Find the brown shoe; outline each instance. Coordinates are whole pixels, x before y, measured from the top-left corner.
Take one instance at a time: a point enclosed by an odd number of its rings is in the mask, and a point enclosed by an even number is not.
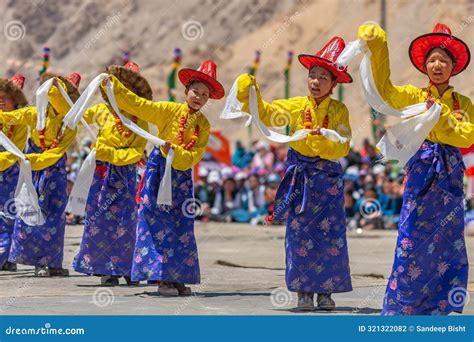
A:
[[[337,308],[336,307],[334,300],[331,298],[331,294],[318,294],[317,300],[318,308],[318,309],[328,311],[333,311]]]
[[[68,277],[69,275],[69,271],[68,269],[60,268],[49,268],[49,272],[51,277]]]
[[[297,310],[302,311],[312,311],[315,309],[314,302],[314,294],[310,293],[298,293],[298,301]]]
[[[175,282],[174,285],[174,287],[178,290],[179,296],[190,296],[192,295],[192,291],[190,287],[185,286],[184,284]]]
[[[157,290],[159,295],[167,297],[175,297],[179,296],[179,292],[173,285],[173,283],[169,282],[160,282],[160,283]]]
[[[124,278],[128,286],[138,286],[140,283],[140,281],[132,281],[130,276],[124,276]]]
[[[2,271],[15,272],[17,271],[17,265],[16,263],[8,262],[8,261],[4,263],[0,270]]]
[[[119,284],[119,278],[116,276],[101,276],[101,285],[108,286],[118,286]]]

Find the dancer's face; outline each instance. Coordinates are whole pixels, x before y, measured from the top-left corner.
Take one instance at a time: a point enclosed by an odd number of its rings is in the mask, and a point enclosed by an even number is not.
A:
[[[185,93],[186,95],[186,101],[189,106],[193,109],[197,111],[201,109],[207,102],[209,98],[210,92],[208,87],[204,83],[200,82],[192,82],[191,86],[188,86]]]
[[[0,90],[0,109],[4,111],[13,111],[15,108],[14,102],[12,97],[4,91],[2,90]]]
[[[446,83],[449,79],[451,75],[454,68],[455,64],[451,58],[444,50],[439,48],[435,48],[428,56],[425,63],[425,68],[428,75],[431,81],[435,83]]]
[[[317,99],[322,98],[330,94],[332,90],[337,84],[337,82],[331,72],[324,68],[319,66],[314,66],[309,70],[308,79],[308,89],[310,93],[313,97]]]

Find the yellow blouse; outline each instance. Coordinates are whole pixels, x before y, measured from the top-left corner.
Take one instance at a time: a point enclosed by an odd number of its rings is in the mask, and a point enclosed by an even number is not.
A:
[[[45,128],[45,144],[48,148],[52,143],[62,126],[62,119],[69,109],[69,105],[64,98],[57,87],[52,86],[48,94],[48,99],[51,106],[48,106]],[[25,154],[31,164],[32,170],[41,170],[53,165],[60,159],[74,139],[77,130],[72,130],[68,128],[65,131],[57,147],[38,153]],[[39,133],[36,129],[37,111],[37,107],[25,107],[9,112],[0,112],[0,123],[18,125],[30,127],[32,141],[37,146],[41,146],[39,138]],[[65,88],[64,84],[60,82],[63,87]]]
[[[115,118],[112,107],[107,104],[98,104],[87,109],[84,115],[84,118],[88,124],[96,123],[99,129],[96,146],[96,159],[102,161],[108,162],[115,165],[122,166],[136,163],[142,158],[146,145],[147,141],[139,136],[133,133],[128,137],[121,135],[115,122]],[[138,120],[136,124],[147,131],[148,125],[144,120]],[[121,113],[131,119],[131,115],[126,112]],[[124,133],[130,131],[123,125],[122,125]]]
[[[11,140],[19,150],[23,151],[25,148],[28,135],[28,128],[25,126],[19,125],[14,127],[13,134]],[[4,171],[16,163],[18,159],[15,155],[8,151],[0,152],[0,171]],[[3,128],[3,133],[7,136],[10,127],[7,123]]]
[[[328,128],[337,131],[340,135],[351,138],[351,130],[347,108],[343,103],[328,97],[326,98],[318,105],[312,96],[300,97],[295,97],[287,99],[281,99],[275,100],[270,103],[263,100],[254,76],[247,74],[239,75],[238,82],[238,92],[237,97],[239,101],[243,103],[243,111],[249,112],[249,89],[250,85],[255,85],[257,92],[258,107],[260,119],[266,126],[273,127],[279,127],[289,125],[291,135],[299,129],[304,129],[305,113],[309,109],[311,113],[312,128],[322,127],[325,116],[328,115]],[[323,159],[334,160],[338,159],[347,155],[350,147],[350,139],[345,143],[334,142],[321,135],[312,135],[308,133],[306,139],[290,142],[289,146],[298,152],[305,156],[314,157],[318,156]]]
[[[182,171],[189,169],[200,161],[206,149],[210,133],[210,123],[200,111],[192,114],[188,114],[189,108],[186,103],[182,104],[171,102],[162,101],[156,102],[150,101],[136,95],[125,87],[122,84],[114,75],[112,78],[115,94],[119,108],[131,113],[141,119],[156,125],[158,129],[158,137],[173,144],[175,148],[174,161],[173,159],[172,168]],[[199,125],[199,131],[198,138],[195,145],[189,150],[184,149],[183,147],[178,145],[178,127],[180,119],[184,115],[187,119],[187,124],[185,128],[184,140],[185,144],[189,143],[194,132],[196,125]],[[166,155],[161,147],[161,154]]]
[[[359,28],[358,37],[367,41],[367,44],[372,54],[371,61],[374,79],[378,90],[380,94],[388,104],[397,109],[422,102],[426,101],[428,88],[419,88],[412,85],[398,86],[393,85],[390,79],[390,73],[389,56],[386,35],[383,29],[375,25],[364,25]],[[427,138],[433,142],[446,144],[457,147],[470,147],[474,142],[474,110],[470,99],[458,93],[455,93],[459,102],[461,111],[467,116],[460,120],[456,119],[453,113],[453,87],[448,88],[440,98],[437,88],[431,85],[431,95],[442,107],[442,111],[438,122],[429,134]]]

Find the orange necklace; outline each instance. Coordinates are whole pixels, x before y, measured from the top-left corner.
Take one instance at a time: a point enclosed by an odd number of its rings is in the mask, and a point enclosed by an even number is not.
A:
[[[190,109],[186,115],[181,115],[180,120],[178,128],[178,144],[184,148],[184,149],[189,150],[193,148],[197,141],[200,129],[198,124],[195,126],[193,134],[191,137],[191,141],[187,144],[185,144],[184,139],[184,135],[185,129],[187,122],[187,120],[190,114],[193,113]]]
[[[60,141],[61,137],[61,129],[59,129],[57,133],[56,138],[54,138],[50,146],[48,148],[46,145],[45,139],[46,127],[39,131],[39,136],[40,146],[43,151],[56,148],[58,145]],[[50,107],[54,112],[57,117],[58,114],[54,108]]]
[[[132,132],[131,130],[124,131],[122,121],[114,111],[112,111],[117,128],[119,132],[122,136],[127,138],[131,136]],[[136,125],[138,120],[136,116],[132,116],[132,120]]]
[[[309,109],[307,109],[305,113],[304,122],[304,128],[307,129],[311,129],[312,127],[312,123],[311,110]],[[327,129],[329,124],[329,118],[327,114],[326,114],[323,121],[322,128],[323,128]]]

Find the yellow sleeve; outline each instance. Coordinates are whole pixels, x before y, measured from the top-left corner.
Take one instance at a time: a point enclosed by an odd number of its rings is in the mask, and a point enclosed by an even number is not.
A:
[[[55,164],[66,152],[69,146],[73,141],[77,132],[77,128],[73,130],[67,128],[58,145],[56,148],[50,149],[41,153],[37,153],[25,154],[31,164],[32,170],[42,170],[46,168]]]
[[[9,112],[0,111],[0,123],[10,125],[24,125],[34,127],[36,124],[36,107],[22,107],[24,108],[17,109],[13,111]]]
[[[103,114],[107,116],[108,110],[106,109],[107,107],[103,104],[97,104],[86,109],[85,113],[84,111],[83,119],[90,125],[96,122],[101,126],[100,123],[104,123],[105,117],[98,117]],[[105,110],[104,114],[102,111]]]
[[[114,89],[114,93],[116,98],[118,107],[140,119],[156,125],[159,131],[162,131],[169,121],[174,119],[174,112],[180,108],[180,104],[164,101],[154,102],[141,97],[128,90],[115,76],[112,76],[112,80]]]
[[[243,104],[242,111],[250,113],[249,106],[249,90],[251,85],[255,85],[256,89],[259,115],[260,120],[267,126],[272,127],[279,127],[289,125],[291,118],[291,112],[294,108],[291,100],[283,99],[275,100],[270,103],[263,100],[258,85],[254,76],[247,74],[243,74],[239,76],[237,86],[238,88],[237,99]]]
[[[15,126],[15,132],[11,140],[14,143],[16,147],[22,151],[25,149],[26,142],[28,137],[28,128],[25,126]],[[7,169],[17,162],[19,158],[10,152],[6,151],[0,153],[0,171],[3,171]]]
[[[69,111],[70,107],[70,106],[60,91],[56,86],[52,85],[48,93],[48,100],[49,102],[56,112],[64,115],[65,114]],[[58,78],[58,83],[64,88],[62,89],[66,89],[66,85],[60,80]]]
[[[210,125],[205,125],[201,130],[199,134],[198,140],[194,146],[191,150],[187,150],[180,146],[175,147],[175,153],[172,166],[175,169],[182,171],[186,170],[197,164],[201,160],[204,153],[205,153],[210,133]]]
[[[104,145],[100,145],[97,150],[96,155],[97,160],[108,161],[115,165],[122,166],[136,163],[142,158],[144,150],[144,146],[140,146],[121,149],[117,149]]]
[[[431,132],[435,132],[436,138],[442,143],[458,147],[467,148],[474,144],[474,125],[473,121],[474,115],[474,107],[469,99],[463,107],[464,113],[466,117],[460,120],[456,119],[452,113],[451,109],[446,105],[442,103],[442,110],[440,119]]]
[[[19,157],[15,156],[15,155],[7,151],[3,151],[5,152],[0,152],[0,172],[4,171],[13,165],[18,161]]]
[[[350,138],[346,143],[336,142],[332,141],[321,135],[315,135],[307,134],[306,144],[319,156],[323,159],[334,160],[344,157],[348,154],[350,147],[351,131],[347,106],[343,105],[338,107],[337,118],[338,125],[336,131],[342,136]]]
[[[359,27],[358,38],[366,41],[368,47],[371,53],[371,64],[374,80],[378,91],[384,100],[394,108],[400,108],[420,102],[419,97],[421,90],[411,85],[399,86],[394,86],[391,81],[391,77],[389,55],[386,34],[382,28],[376,25],[364,25]]]

